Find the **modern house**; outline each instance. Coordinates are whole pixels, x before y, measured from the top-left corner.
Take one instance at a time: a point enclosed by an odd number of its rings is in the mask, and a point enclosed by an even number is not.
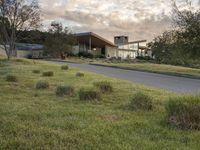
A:
[[[129,42],[128,37],[129,36],[118,36],[114,37],[114,43],[113,43],[94,33],[90,32],[85,32],[87,33],[81,33],[75,34],[75,36],[77,43],[75,47],[74,45],[72,52],[75,54],[77,54],[81,52],[86,52],[90,53],[94,55],[104,55],[108,58],[114,57],[119,58],[125,59],[129,58],[130,59],[134,59],[138,56],[143,56],[147,55],[146,52],[146,40],[142,40]]]
[[[116,36],[115,38],[114,36],[114,41],[115,45],[119,46],[118,47],[117,52],[118,50],[118,57],[121,57],[123,59],[128,59],[126,58],[134,59],[138,56],[145,56],[146,54],[146,42],[147,42],[146,40],[142,40],[129,42],[129,40],[128,36]]]

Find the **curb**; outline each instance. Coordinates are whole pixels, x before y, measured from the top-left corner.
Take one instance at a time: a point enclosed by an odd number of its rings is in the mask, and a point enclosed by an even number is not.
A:
[[[135,69],[127,67],[112,66],[105,65],[101,64],[89,64],[91,65],[98,66],[107,67],[121,69],[128,70],[137,71],[150,73],[154,73],[159,74],[172,76],[181,77],[193,79],[199,79],[200,81],[200,77],[192,75],[184,74],[175,73],[165,72],[152,71],[148,70],[140,69]]]

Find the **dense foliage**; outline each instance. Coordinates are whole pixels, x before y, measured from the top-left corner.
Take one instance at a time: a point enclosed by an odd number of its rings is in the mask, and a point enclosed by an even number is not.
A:
[[[174,14],[173,18],[174,24],[174,28],[173,30],[164,32],[163,34],[157,37],[152,41],[154,42],[149,43],[149,48],[150,46],[152,50],[154,55],[157,62],[162,63],[166,63],[178,65],[191,66],[191,64],[199,63],[200,57],[200,9],[194,10],[192,10],[192,8],[191,4],[188,4],[189,9],[181,10],[181,12],[175,4],[174,5]]]
[[[57,22],[52,22],[49,30],[49,34],[46,39],[45,42],[45,51],[46,53],[51,55],[55,57],[60,57],[64,59],[66,53],[70,53],[72,49],[72,46],[74,43],[75,42],[73,34],[66,28],[64,28],[62,24]]]

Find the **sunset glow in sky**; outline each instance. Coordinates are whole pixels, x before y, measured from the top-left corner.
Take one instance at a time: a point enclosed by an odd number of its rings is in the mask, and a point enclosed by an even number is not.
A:
[[[171,0],[39,0],[40,6],[42,10],[43,25],[46,27],[54,20],[62,22],[65,26],[69,27],[73,32],[86,32],[91,31],[96,33],[112,41],[113,41],[113,36],[118,35],[127,35],[133,40],[143,39],[152,40],[155,36],[160,34],[165,30],[170,28],[171,21],[169,17],[171,14]],[[200,0],[194,0],[193,6],[195,7],[200,5]],[[177,4],[180,6],[183,6],[183,0],[177,0]]]

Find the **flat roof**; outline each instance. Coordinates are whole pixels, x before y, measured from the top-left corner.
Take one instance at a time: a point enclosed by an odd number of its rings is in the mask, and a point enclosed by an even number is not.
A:
[[[85,32],[83,33],[77,33],[73,35],[76,35],[74,36],[78,38],[82,37],[83,38],[90,37],[90,36],[101,41],[107,45],[115,47],[117,47],[115,44],[104,38],[92,32]]]

